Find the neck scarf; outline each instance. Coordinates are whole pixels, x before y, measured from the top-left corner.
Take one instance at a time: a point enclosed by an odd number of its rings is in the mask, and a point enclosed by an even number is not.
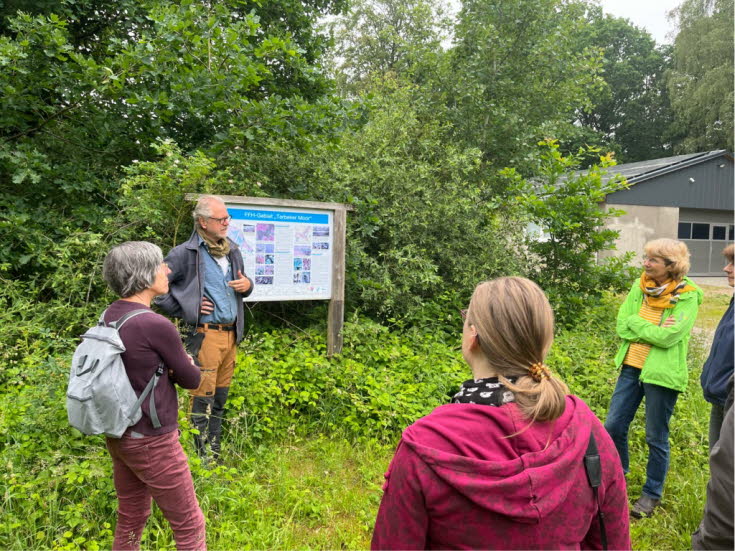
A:
[[[685,280],[678,282],[671,280],[666,281],[663,285],[657,286],[655,281],[647,276],[644,272],[641,276],[639,284],[649,306],[667,309],[673,308],[678,302],[680,294],[695,290],[693,286],[689,285]]]
[[[515,401],[513,393],[502,384],[497,377],[491,377],[473,380],[469,380],[462,383],[459,391],[452,398],[451,403],[465,403],[486,405],[493,406],[500,406]],[[518,377],[507,377],[511,383],[515,383]]]
[[[229,254],[230,250],[229,242],[227,238],[220,239],[219,241],[213,241],[204,231],[201,226],[197,226],[196,230],[198,234],[206,243],[210,255],[216,258],[220,258]]]

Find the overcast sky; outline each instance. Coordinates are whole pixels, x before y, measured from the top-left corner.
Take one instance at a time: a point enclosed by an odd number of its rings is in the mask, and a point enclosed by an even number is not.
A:
[[[679,6],[683,0],[597,0],[602,6],[604,11],[612,15],[629,19],[635,25],[643,28],[649,32],[658,44],[672,43],[673,37],[668,36],[674,29],[673,25],[668,19],[668,13],[673,9]],[[456,14],[461,4],[461,0],[444,0],[450,13]]]
[[[605,12],[615,16],[629,19],[637,26],[645,28],[659,44],[672,42],[673,37],[668,36],[674,29],[673,23],[668,20],[667,16],[670,11],[680,5],[683,0],[601,0],[601,4]]]

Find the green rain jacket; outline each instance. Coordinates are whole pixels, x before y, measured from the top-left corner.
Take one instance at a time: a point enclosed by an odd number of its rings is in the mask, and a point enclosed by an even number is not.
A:
[[[703,291],[688,278],[683,279],[696,290],[681,294],[678,302],[673,309],[666,309],[658,325],[648,322],[638,315],[644,296],[637,279],[618,312],[616,331],[623,341],[615,357],[615,365],[619,368],[622,364],[631,342],[640,342],[652,345],[641,372],[639,380],[644,383],[655,384],[681,392],[685,390],[688,382],[688,375],[686,363],[689,339],[703,296]],[[666,328],[660,326],[666,318],[673,315],[677,321],[674,325]]]

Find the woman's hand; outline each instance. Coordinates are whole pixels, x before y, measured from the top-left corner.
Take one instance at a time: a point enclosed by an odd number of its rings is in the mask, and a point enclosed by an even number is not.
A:
[[[670,316],[663,322],[662,327],[670,327],[676,324],[676,320],[674,316]]]

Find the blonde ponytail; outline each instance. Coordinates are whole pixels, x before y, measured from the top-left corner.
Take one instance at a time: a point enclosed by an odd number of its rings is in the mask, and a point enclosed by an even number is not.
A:
[[[474,325],[482,351],[499,376],[499,380],[515,395],[515,401],[523,415],[531,421],[548,421],[556,419],[564,412],[568,388],[564,382],[552,375],[543,362],[552,344],[554,327],[553,311],[543,291],[533,281],[518,277],[503,277],[480,284],[473,293],[468,314],[468,323]],[[509,381],[508,377],[517,377],[515,384]]]

